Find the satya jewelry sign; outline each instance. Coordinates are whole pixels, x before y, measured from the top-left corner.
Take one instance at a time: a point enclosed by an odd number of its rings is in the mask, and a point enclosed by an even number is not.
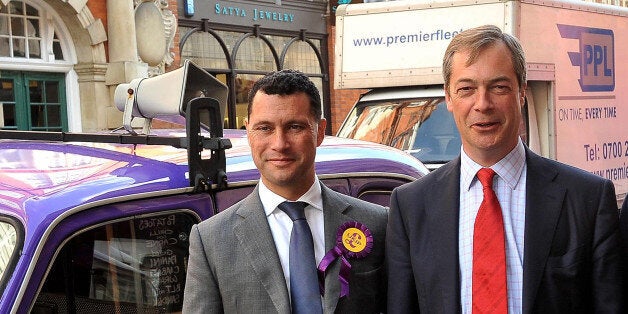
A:
[[[198,20],[206,19],[212,23],[243,26],[250,26],[259,25],[260,27],[293,31],[298,31],[305,30],[311,33],[318,33],[322,34],[326,33],[326,3],[322,2],[304,1],[195,1],[193,6],[192,15],[189,14],[190,10],[186,4],[179,2],[179,14],[183,16],[186,11],[185,18],[189,19]]]

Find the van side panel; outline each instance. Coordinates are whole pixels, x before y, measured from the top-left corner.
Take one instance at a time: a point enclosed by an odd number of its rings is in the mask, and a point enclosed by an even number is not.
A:
[[[442,55],[453,36],[465,29],[486,24],[496,24],[502,28],[510,27],[509,22],[511,17],[510,6],[505,6],[503,2],[493,0],[471,1],[459,1],[457,6],[452,6],[450,1],[437,0],[428,2],[388,2],[341,5],[336,13],[335,68],[335,88],[368,88],[430,84],[443,84],[441,71]]]
[[[538,140],[534,148],[544,156],[575,166],[614,181],[618,199],[623,199],[628,191],[628,92],[625,87],[628,79],[628,63],[621,61],[628,52],[628,8],[573,0],[476,0],[436,0],[428,2],[397,1],[342,5],[337,10],[335,53],[335,88],[371,88],[375,90],[387,87],[420,86],[442,84],[441,69],[442,56],[451,38],[462,30],[485,24],[493,24],[518,37],[522,43],[528,63],[527,70],[533,109],[531,120],[536,123],[536,132],[529,131],[529,136],[538,133]]]
[[[608,6],[599,8],[596,12],[575,6],[571,9],[559,7],[559,3],[539,5],[531,1],[521,1],[521,32],[519,36],[525,51],[528,62],[534,64],[550,64],[554,66],[555,76],[552,104],[536,104],[538,112],[539,107],[553,113],[553,121],[545,121],[554,125],[554,137],[547,136],[549,150],[543,150],[544,155],[604,177],[614,182],[617,194],[621,199],[628,191],[628,93],[625,88],[628,77],[628,63],[620,61],[628,54],[628,23],[627,10],[619,8],[610,12]],[[555,150],[555,154],[544,154]]]

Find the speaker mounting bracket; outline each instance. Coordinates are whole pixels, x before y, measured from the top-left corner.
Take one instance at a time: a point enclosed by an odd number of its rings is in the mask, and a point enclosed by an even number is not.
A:
[[[210,189],[212,184],[216,184],[218,188],[225,188],[227,183],[225,150],[232,147],[231,141],[227,138],[223,138],[223,131],[222,120],[220,114],[220,105],[218,100],[207,97],[198,97],[190,100],[187,105],[186,114],[186,128],[188,143],[188,153],[189,175],[190,183],[195,189],[195,191],[202,191]],[[202,111],[206,111],[209,117],[209,128],[210,138],[204,137],[201,132],[201,122],[199,117],[203,116]],[[211,150],[211,155],[209,159],[203,159],[202,152],[205,148]]]

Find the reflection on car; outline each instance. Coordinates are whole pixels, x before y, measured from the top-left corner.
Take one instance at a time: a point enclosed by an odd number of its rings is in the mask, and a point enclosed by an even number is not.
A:
[[[201,157],[212,162],[207,173],[226,173],[226,184],[213,180],[201,187],[193,178],[188,151],[177,146],[96,142],[88,139],[76,142],[23,139],[7,139],[6,133],[0,135],[0,167],[0,313],[176,313],[181,311],[188,252],[188,235],[192,225],[210,217],[240,200],[251,192],[260,175],[254,166],[244,131],[226,129],[225,136],[233,146],[225,151],[225,169],[212,169],[221,164],[212,150],[204,150]],[[317,153],[316,169],[321,182],[339,192],[387,206],[392,188],[421,177],[429,171],[418,160],[398,150],[382,145],[327,136]],[[177,132],[170,132],[168,136],[178,136]],[[124,137],[122,141],[136,139]]]

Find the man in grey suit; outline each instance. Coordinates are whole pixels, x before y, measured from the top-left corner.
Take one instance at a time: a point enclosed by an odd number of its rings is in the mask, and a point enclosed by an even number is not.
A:
[[[338,193],[324,186],[316,177],[314,164],[316,149],[323,141],[326,123],[322,116],[319,92],[307,76],[298,71],[282,70],[265,76],[255,83],[249,94],[248,118],[246,122],[247,135],[255,165],[259,169],[261,178],[254,191],[243,200],[192,228],[190,238],[190,251],[184,297],[183,313],[290,313],[296,311],[291,306],[290,273],[290,239],[293,222],[278,206],[285,201],[306,201],[305,215],[312,234],[315,260],[312,264],[326,269],[320,279],[315,279],[315,302],[321,301],[323,313],[378,313],[385,310],[386,286],[384,260],[384,244],[387,215],[385,208]],[[350,265],[350,272],[332,252],[337,245],[337,232],[350,229],[364,236],[371,232],[371,247],[365,247],[356,252],[342,251]],[[342,285],[340,276],[348,280],[348,285]]]
[[[443,68],[447,106],[452,113],[462,140],[461,156],[422,178],[398,188],[392,194],[386,244],[386,262],[389,270],[388,313],[625,313],[617,206],[612,182],[581,170],[536,155],[524,145],[519,136],[526,85],[526,64],[521,46],[516,39],[494,26],[488,25],[463,31],[452,40],[445,53]],[[487,208],[499,213],[493,221],[501,229],[477,228],[481,211]],[[474,234],[482,234],[486,229],[497,230],[490,237],[476,238]],[[485,251],[478,243],[493,243],[497,238],[502,241]],[[504,279],[488,289],[484,284],[498,277]],[[486,262],[480,252],[498,257]],[[495,173],[492,184],[484,177],[485,173]],[[484,268],[484,273],[477,273],[475,268]],[[481,277],[496,270],[492,277]],[[495,293],[482,293],[489,289]],[[499,206],[494,200],[495,193]]]

